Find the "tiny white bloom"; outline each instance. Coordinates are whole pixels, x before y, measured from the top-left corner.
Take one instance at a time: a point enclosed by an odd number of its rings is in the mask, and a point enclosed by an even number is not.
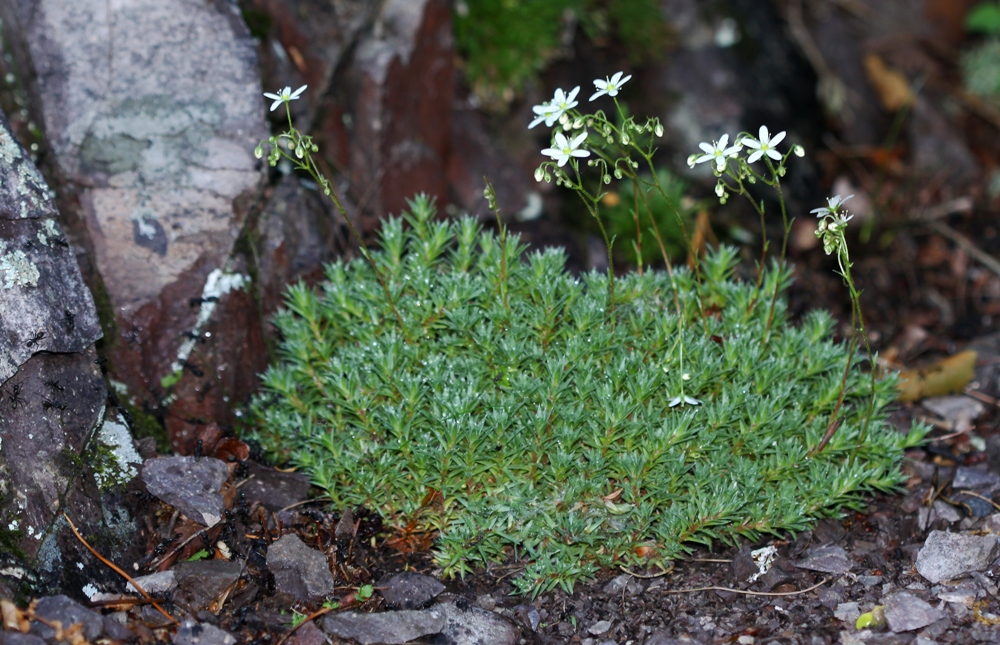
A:
[[[548,104],[549,110],[544,121],[547,127],[551,127],[569,110],[578,105],[578,103],[575,99],[579,91],[579,85],[567,94],[561,89],[557,89],[553,98]]]
[[[668,405],[672,408],[683,403],[689,405],[701,405],[702,402],[699,400],[685,395],[672,398]]]
[[[536,118],[529,124],[528,129],[531,129],[548,119],[549,115],[555,110],[549,103],[543,103],[539,105],[533,106],[532,110],[536,114]]]
[[[823,217],[827,215],[836,215],[845,202],[852,198],[854,194],[842,199],[840,195],[837,195],[833,197],[827,198],[828,206],[811,210],[810,212],[817,214],[817,217]]]
[[[597,98],[605,94],[611,97],[615,97],[626,82],[632,78],[631,74],[622,79],[623,72],[619,71],[610,78],[605,80],[595,79],[593,82],[597,90],[588,100],[593,101]]]
[[[271,99],[274,101],[269,111],[274,111],[279,105],[298,99],[301,94],[307,87],[305,84],[293,92],[289,86],[287,86],[281,90],[280,90],[278,94],[266,93],[262,94],[267,98]]]
[[[557,147],[544,149],[541,152],[557,161],[557,165],[561,167],[572,157],[586,157],[590,155],[590,151],[579,149],[579,147],[589,134],[585,131],[573,139],[569,139],[562,133],[556,132],[554,139]]]
[[[747,146],[756,149],[747,159],[748,163],[754,163],[765,154],[772,159],[776,160],[780,160],[782,155],[774,147],[784,139],[787,132],[783,131],[770,138],[767,127],[762,125],[759,130],[759,139],[755,140],[750,137],[746,137],[742,142]]]
[[[711,144],[703,142],[698,145],[706,154],[695,159],[695,163],[701,163],[711,161],[716,162],[716,169],[720,172],[724,170],[726,166],[728,158],[735,157],[741,149],[741,145],[737,144],[727,148],[728,140],[728,134],[724,134],[718,141]]]

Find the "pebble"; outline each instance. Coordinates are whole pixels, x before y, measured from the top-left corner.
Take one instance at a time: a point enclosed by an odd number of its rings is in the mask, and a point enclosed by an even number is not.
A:
[[[927,626],[945,617],[945,612],[941,609],[934,607],[927,602],[908,592],[898,592],[883,599],[885,606],[885,617],[890,630],[895,633],[913,631]]]
[[[413,572],[402,572],[383,579],[377,586],[390,609],[420,609],[426,607],[439,595],[445,590],[445,585],[433,577]]]
[[[334,593],[335,581],[330,571],[326,556],[321,552],[306,545],[297,535],[288,533],[269,546],[267,553],[267,567],[274,576],[276,592],[300,602],[318,603]]]
[[[985,570],[995,558],[1000,549],[996,535],[982,536],[932,531],[919,551],[916,560],[916,570],[926,579],[933,584],[972,572]]]
[[[196,459],[190,456],[172,456],[147,460],[142,467],[142,478],[149,493],[174,507],[190,519],[207,527],[212,527],[221,519],[224,508],[224,500],[219,491],[230,475],[225,463],[218,459],[206,458]]]
[[[853,565],[843,547],[834,544],[811,548],[804,554],[805,558],[793,563],[798,568],[840,575],[844,574],[850,571]]]
[[[593,635],[597,636],[606,633],[611,628],[612,624],[609,620],[601,620],[596,623],[589,628],[588,627],[588,632]]]

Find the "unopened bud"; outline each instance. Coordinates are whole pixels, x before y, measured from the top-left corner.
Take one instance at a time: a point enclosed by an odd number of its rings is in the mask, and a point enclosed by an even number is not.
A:
[[[254,150],[254,154],[257,159],[261,159],[263,155],[263,152],[262,145],[259,144]]]
[[[793,152],[796,156],[801,158],[805,156],[805,152],[804,148],[800,145],[795,145],[793,148]]]
[[[620,180],[622,177],[622,172],[620,168],[615,168],[614,173],[615,178]]]
[[[541,182],[544,178],[545,174],[543,168],[540,167],[535,170],[534,175],[536,182]]]
[[[654,132],[657,137],[662,137],[664,133],[664,130],[662,126],[663,125],[657,124],[654,129]]]

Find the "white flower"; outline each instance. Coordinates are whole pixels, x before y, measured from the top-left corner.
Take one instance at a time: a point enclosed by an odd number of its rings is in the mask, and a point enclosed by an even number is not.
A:
[[[695,163],[701,163],[709,161],[715,161],[717,170],[720,172],[725,169],[728,158],[735,157],[742,148],[740,144],[735,145],[727,148],[728,140],[728,134],[724,134],[718,141],[711,144],[704,142],[700,143],[699,147],[706,153],[695,160]]]
[[[272,99],[274,102],[269,111],[274,111],[279,105],[298,99],[301,94],[308,86],[304,85],[292,92],[290,87],[286,86],[284,89],[280,90],[278,94],[266,93],[262,94],[267,98]]]
[[[578,86],[572,89],[568,95],[560,89],[556,89],[556,93],[548,103],[543,103],[531,109],[540,117],[544,114],[545,127],[550,128],[567,112],[571,109],[577,107],[576,95],[580,93],[580,87]],[[538,125],[538,118],[532,121],[532,125]],[[540,112],[538,108],[543,108]]]
[[[586,157],[590,155],[590,151],[578,149],[579,147],[589,134],[585,131],[576,137],[570,140],[562,133],[556,132],[554,139],[557,147],[544,149],[541,152],[557,161],[557,165],[561,167],[572,157]]]
[[[668,405],[672,408],[683,403],[689,405],[701,405],[702,402],[700,400],[684,395],[671,399]]]
[[[619,71],[610,78],[605,80],[595,79],[593,82],[597,90],[588,100],[593,101],[597,98],[605,94],[611,97],[616,96],[622,87],[633,76],[629,75],[622,79],[623,72]]]
[[[555,109],[548,103],[543,103],[539,105],[533,106],[532,110],[536,114],[536,118],[529,124],[528,129],[531,129],[548,119],[549,115],[553,113]]]
[[[854,194],[842,199],[840,195],[836,195],[827,199],[828,203],[828,207],[817,208],[809,212],[816,214],[819,217],[824,217],[828,215],[836,216],[843,204],[854,196]]]
[[[748,163],[753,163],[759,159],[765,154],[772,159],[777,160],[781,160],[781,154],[773,148],[784,139],[786,132],[782,131],[770,139],[767,127],[762,125],[759,130],[759,141],[749,137],[745,138],[742,142],[747,146],[756,149],[747,159]]]

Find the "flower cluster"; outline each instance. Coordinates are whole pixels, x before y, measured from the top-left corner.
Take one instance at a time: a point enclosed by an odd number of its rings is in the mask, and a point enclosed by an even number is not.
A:
[[[853,218],[853,215],[847,215],[847,211],[843,207],[844,203],[853,197],[853,195],[843,198],[839,195],[827,199],[828,206],[811,210],[820,220],[815,235],[822,240],[825,252],[828,256],[836,250],[839,258],[847,259],[847,246],[844,234],[848,221]]]

